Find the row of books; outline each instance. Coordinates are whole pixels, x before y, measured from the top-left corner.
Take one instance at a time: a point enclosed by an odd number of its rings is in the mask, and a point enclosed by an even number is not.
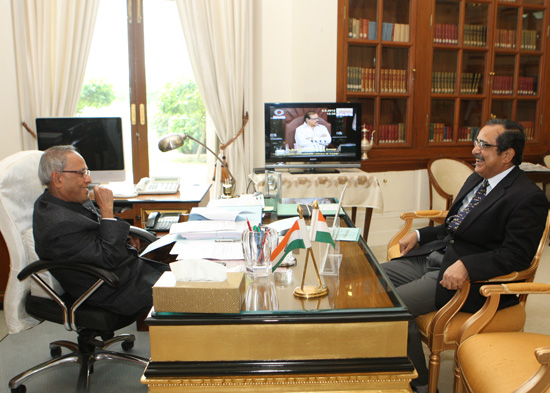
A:
[[[501,48],[512,49],[516,48],[516,30],[501,29],[497,29],[495,37],[495,48]]]
[[[473,141],[477,134],[480,128],[479,127],[463,126],[458,128],[458,141]]]
[[[362,18],[350,18],[348,29],[348,38],[376,40],[377,38],[377,22]],[[382,29],[382,40],[386,41],[403,42],[409,42],[409,25],[396,23],[383,22]]]
[[[487,30],[487,26],[483,25],[474,25],[464,24],[464,31],[463,44],[467,46],[485,47],[486,45]]]
[[[375,75],[375,68],[348,67],[347,89],[351,92],[376,92]],[[387,93],[406,93],[407,91],[406,70],[394,69],[382,69],[380,76],[380,92]]]
[[[521,35],[521,49],[528,50],[536,50],[537,48],[537,31],[535,30],[522,30]]]
[[[450,44],[454,45],[458,44],[458,26],[451,24],[435,24],[434,33],[434,43],[439,44]]]
[[[377,40],[377,22],[366,19],[350,18],[348,26],[348,37],[356,39],[362,39]]]
[[[399,124],[379,125],[377,132],[378,138],[378,144],[387,143],[394,143],[405,142],[405,123],[397,123]]]
[[[445,126],[445,123],[430,123],[429,142],[443,142],[452,141],[452,127]]]
[[[433,72],[432,77],[432,93],[439,94],[453,94],[455,91],[456,73],[452,72]],[[462,94],[477,94],[479,91],[479,87],[482,76],[482,73],[461,73],[461,86],[460,90]]]
[[[450,72],[432,72],[432,93],[439,94],[447,94],[454,93],[455,91],[456,73]]]
[[[522,95],[535,95],[536,93],[536,82],[537,78],[530,76],[532,77],[526,76],[528,77],[518,77],[518,83],[517,94]]]
[[[535,121],[519,121],[520,124],[524,127],[524,131],[526,136],[528,140],[533,140],[534,138]]]

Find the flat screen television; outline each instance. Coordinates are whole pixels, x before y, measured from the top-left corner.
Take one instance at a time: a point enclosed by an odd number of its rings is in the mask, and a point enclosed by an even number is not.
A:
[[[95,117],[93,118],[77,117],[69,118],[36,118],[36,125],[38,150],[44,150],[57,145],[73,145],[85,160],[90,171],[93,183],[105,183],[125,180],[124,156],[123,147],[122,122],[120,118],[113,117],[105,118]]]
[[[360,167],[361,147],[361,103],[265,103],[265,157],[266,169],[289,168],[298,168],[313,172],[318,171],[337,171],[333,168]],[[306,114],[311,117],[320,119],[315,123],[306,124]],[[315,129],[309,126],[314,125]]]

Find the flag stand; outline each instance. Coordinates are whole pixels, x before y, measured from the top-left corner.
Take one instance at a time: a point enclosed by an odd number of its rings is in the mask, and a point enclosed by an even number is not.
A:
[[[307,299],[312,298],[316,298],[328,295],[328,287],[322,283],[318,268],[312,248],[310,246],[307,250],[301,286],[294,289],[294,296]],[[308,264],[310,254],[311,256],[316,273],[318,281],[318,285],[304,285]],[[303,210],[301,206],[298,206],[298,212],[300,216],[300,219],[303,219]],[[319,209],[318,203],[316,200],[313,205],[313,210],[314,212]]]

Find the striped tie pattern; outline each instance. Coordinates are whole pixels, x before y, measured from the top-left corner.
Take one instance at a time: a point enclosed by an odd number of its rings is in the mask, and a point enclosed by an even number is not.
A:
[[[455,232],[463,220],[470,211],[485,197],[487,189],[488,184],[488,180],[485,179],[479,188],[466,208],[457,214],[451,217],[448,221],[447,226],[450,231]]]

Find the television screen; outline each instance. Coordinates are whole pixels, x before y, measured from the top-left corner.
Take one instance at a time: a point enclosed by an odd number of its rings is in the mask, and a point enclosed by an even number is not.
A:
[[[360,165],[361,119],[361,103],[265,103],[265,155],[266,167],[273,167],[268,164],[298,163],[315,164],[330,163],[330,166],[338,167],[338,163],[347,163],[354,162]]]
[[[91,176],[94,183],[116,181],[125,181],[122,127],[121,118],[92,118],[74,117],[72,118],[36,118],[36,125],[38,149],[44,150],[57,145],[73,145],[86,161],[88,168],[92,171]]]

